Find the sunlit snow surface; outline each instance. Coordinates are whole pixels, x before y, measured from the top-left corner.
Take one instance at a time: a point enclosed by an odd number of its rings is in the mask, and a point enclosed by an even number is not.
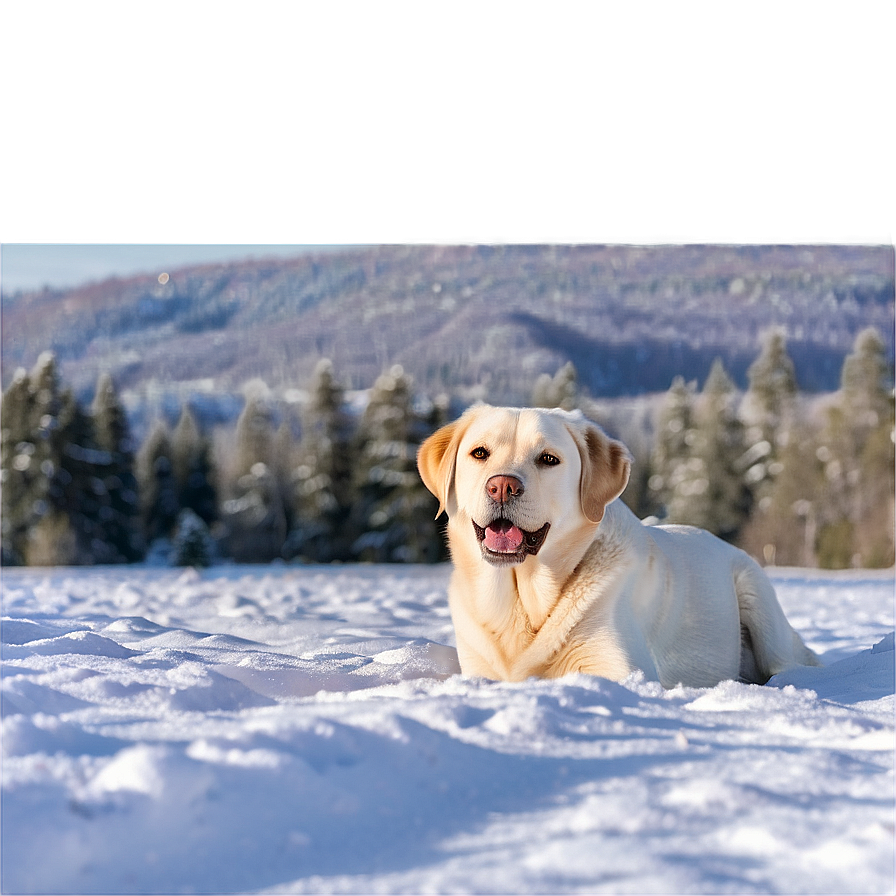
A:
[[[458,675],[446,599],[447,567],[222,567],[203,572],[143,568],[2,571],[2,892],[7,893],[339,892],[344,893],[892,893],[894,889],[894,594],[892,574],[775,572],[779,596],[791,620],[827,665],[779,676],[766,688],[727,682],[709,690],[663,689],[636,677],[620,685],[584,676],[502,685]]]

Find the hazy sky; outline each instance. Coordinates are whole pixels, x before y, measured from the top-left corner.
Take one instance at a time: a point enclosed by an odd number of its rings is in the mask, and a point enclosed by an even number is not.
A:
[[[892,243],[896,235],[896,117],[891,116],[895,4],[759,3],[749,8],[706,1],[685,4],[562,4],[548,13],[540,4],[462,4],[469,14],[447,15],[435,4],[260,4],[244,15],[196,4],[170,4],[148,16],[142,7],[116,4],[114,16],[74,4],[54,6],[51,29],[42,4],[6,4],[4,32],[16,35],[0,52],[0,80],[16,87],[4,92],[0,219],[3,290],[57,286],[240,255],[242,247],[220,251],[215,244],[256,243],[283,253],[285,244],[482,243]],[[111,259],[102,244],[120,243]],[[157,242],[178,245],[155,255]],[[58,243],[93,244],[75,251]]]

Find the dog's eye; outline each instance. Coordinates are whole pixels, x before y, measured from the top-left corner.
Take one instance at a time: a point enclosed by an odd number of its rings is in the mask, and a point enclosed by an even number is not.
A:
[[[484,447],[480,446],[480,447],[475,448],[470,452],[470,456],[478,460],[486,460],[490,456],[490,452]]]
[[[548,452],[543,452],[538,459],[538,463],[544,466],[555,466],[560,464],[560,459],[554,455]]]

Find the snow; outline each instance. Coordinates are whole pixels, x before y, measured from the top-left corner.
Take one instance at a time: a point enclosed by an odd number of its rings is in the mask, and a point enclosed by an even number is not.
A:
[[[133,567],[2,571],[2,889],[4,893],[892,893],[894,889],[894,573],[773,571],[774,582],[788,616],[826,665],[782,674],[765,687],[726,682],[710,689],[663,689],[637,675],[620,684],[582,676],[507,685],[459,676],[446,600],[447,566],[352,566],[278,566],[174,570]]]

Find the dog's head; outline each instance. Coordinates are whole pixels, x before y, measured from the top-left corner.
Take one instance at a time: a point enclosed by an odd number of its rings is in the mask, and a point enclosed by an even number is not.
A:
[[[562,548],[570,537],[593,528],[602,520],[607,504],[623,493],[630,474],[630,457],[625,447],[577,412],[506,408],[476,405],[453,423],[442,428],[425,441],[418,454],[418,467],[425,485],[440,500],[440,510],[448,513],[453,553],[458,546],[455,541],[477,546],[484,560],[495,565],[519,564],[545,550],[545,556]]]

